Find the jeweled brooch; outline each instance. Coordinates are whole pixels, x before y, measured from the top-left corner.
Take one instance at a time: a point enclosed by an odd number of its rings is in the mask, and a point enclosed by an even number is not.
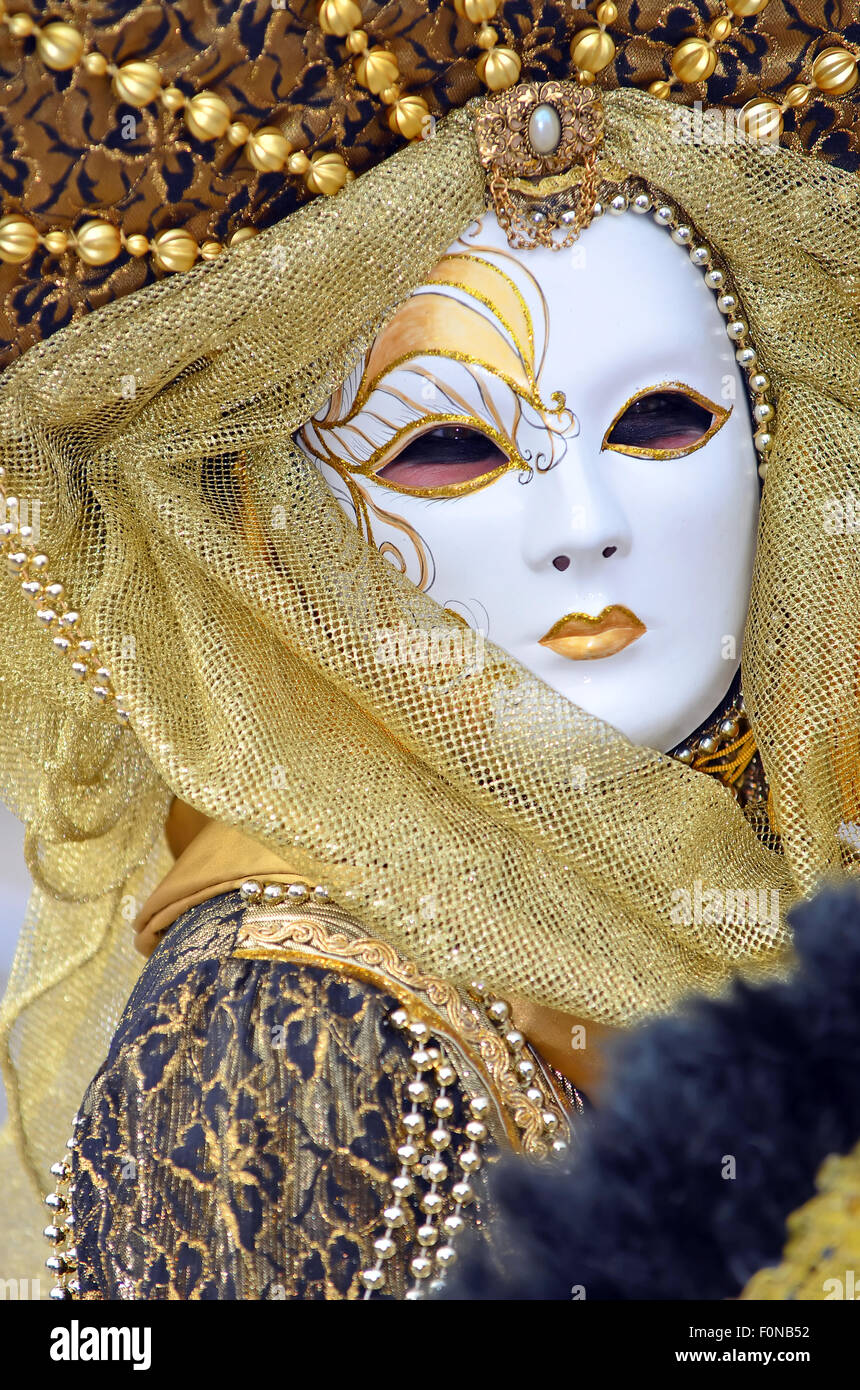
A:
[[[603,138],[604,116],[599,92],[592,87],[565,81],[550,81],[540,84],[521,84],[484,101],[476,117],[476,135],[480,160],[488,175],[488,187],[493,209],[512,246],[523,248],[544,245],[556,250],[571,245],[591,220],[597,194],[597,158]],[[573,213],[557,219],[548,216],[539,226],[531,225],[519,215],[511,193],[538,200],[563,188],[578,189],[578,200]]]

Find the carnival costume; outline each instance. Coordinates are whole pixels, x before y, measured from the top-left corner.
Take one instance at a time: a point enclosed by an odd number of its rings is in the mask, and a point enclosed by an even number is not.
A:
[[[511,1023],[506,992],[595,1023],[620,1027],[742,976],[782,976],[791,966],[785,911],[827,877],[857,872],[860,568],[847,512],[860,449],[860,198],[856,95],[860,24],[829,31],[826,5],[730,0],[727,8],[549,4],[468,0],[374,6],[339,0],[280,9],[252,0],[235,7],[67,5],[64,20],[3,13],[7,157],[0,239],[3,303],[18,344],[0,381],[0,446],[5,500],[0,778],[7,802],[25,822],[34,893],[1,1018],[10,1113],[2,1167],[15,1267],[37,1273],[38,1196],[79,1105],[48,1228],[58,1297],[408,1297],[442,1283],[466,1221],[493,1241],[485,1162],[506,1148],[562,1160],[582,1105]],[[742,668],[743,699],[674,757],[639,745],[569,702],[496,647],[467,680],[374,660],[373,632],[458,626],[456,618],[398,573],[345,516],[295,436],[342,384],[396,309],[489,204],[514,245],[571,245],[597,216],[653,217],[706,278],[747,379],[764,492]],[[701,915],[680,928],[671,911],[674,883],[779,894],[780,922],[770,930]],[[173,864],[164,828],[176,798],[206,826]],[[738,114],[729,138],[697,138],[712,112]],[[131,922],[149,962],[136,984]]]

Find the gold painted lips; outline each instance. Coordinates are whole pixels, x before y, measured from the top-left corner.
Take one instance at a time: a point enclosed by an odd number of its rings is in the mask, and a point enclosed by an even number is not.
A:
[[[581,613],[568,614],[553,625],[545,635],[539,639],[540,644],[571,660],[592,660],[610,656],[624,649],[646,632],[646,627],[630,609],[620,605],[605,607],[596,617]]]

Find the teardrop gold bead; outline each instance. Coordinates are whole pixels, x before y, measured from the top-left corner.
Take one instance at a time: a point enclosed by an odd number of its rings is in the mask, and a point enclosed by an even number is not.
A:
[[[575,35],[570,48],[572,60],[577,67],[594,73],[600,72],[612,62],[616,54],[615,44],[611,36],[598,29],[590,28],[581,31]]]
[[[856,57],[850,51],[837,47],[830,47],[816,54],[812,67],[812,78],[816,86],[822,91],[831,95],[844,95],[853,89],[858,80],[858,67]]]
[[[379,46],[364,53],[356,60],[355,67],[356,79],[360,86],[364,87],[376,95],[395,83],[399,75],[398,65],[394,54]]]
[[[481,54],[476,63],[477,75],[491,91],[505,90],[517,83],[521,69],[521,60],[515,51],[503,46],[496,46]]]
[[[342,37],[348,34],[362,24],[362,15],[359,7],[355,0],[324,0],[319,8],[318,17],[320,26],[326,34]]]
[[[724,41],[732,31],[732,20],[727,16],[719,16],[711,22],[708,29],[708,33],[711,40],[716,43]]]
[[[348,170],[342,156],[335,152],[325,152],[313,156],[305,177],[306,186],[311,192],[331,196],[340,191],[346,182]]]
[[[261,172],[277,172],[284,168],[292,148],[288,140],[278,128],[270,126],[261,128],[251,133],[245,146],[249,159],[255,168]]]
[[[597,8],[595,16],[599,24],[609,26],[614,24],[618,16],[618,12],[617,5],[611,0],[604,0]]]
[[[75,231],[75,243],[77,254],[86,264],[97,266],[108,264],[118,257],[122,249],[121,234],[116,226],[100,219],[90,219]]]
[[[800,82],[791,85],[785,92],[785,102],[791,109],[799,109],[807,104],[812,94],[813,89],[804,83]]]
[[[779,104],[771,98],[756,98],[745,104],[741,109],[738,120],[739,129],[748,139],[760,143],[774,143],[783,132],[783,114]]]
[[[124,64],[117,70],[112,79],[112,89],[118,99],[136,107],[144,107],[155,100],[161,90],[161,73],[152,63],[135,61]]]
[[[362,53],[368,47],[368,36],[366,32],[360,28],[351,32],[346,39],[346,48],[349,53],[355,55]]]
[[[99,77],[106,75],[108,63],[105,57],[101,54],[97,52],[91,52],[83,56],[83,66],[88,75]]]
[[[204,141],[220,138],[224,135],[231,121],[231,112],[226,102],[214,93],[205,90],[198,93],[185,104],[184,118],[192,134],[197,138]]]
[[[648,93],[658,99],[663,100],[667,98],[671,90],[671,86],[670,82],[664,79],[657,79],[650,84],[648,88]]]
[[[82,34],[71,25],[63,22],[51,22],[36,30],[35,35],[38,55],[44,64],[53,70],[62,71],[73,68],[82,59],[84,48],[84,39]]]
[[[8,16],[6,25],[11,35],[16,38],[24,38],[33,34],[36,28],[35,20],[28,14],[24,12],[19,12]]]
[[[727,9],[738,18],[749,17],[761,13],[766,7],[770,0],[725,0]]]
[[[125,240],[125,248],[129,254],[136,258],[140,258],[146,255],[150,249],[150,244],[148,238],[142,234],[131,234]]]
[[[304,175],[310,166],[310,161],[307,155],[304,151],[299,150],[291,154],[287,162],[287,167],[290,173],[296,175]]]
[[[152,241],[152,250],[157,265],[162,269],[172,272],[188,271],[195,263],[198,253],[198,246],[192,235],[182,227],[160,232]]]
[[[682,82],[690,84],[707,80],[714,72],[717,62],[717,55],[704,39],[694,37],[682,41],[674,50],[671,56],[670,65],[675,76]]]
[[[388,114],[388,123],[391,130],[407,139],[414,139],[421,135],[430,116],[429,109],[426,102],[421,96],[407,95],[395,102]]]
[[[163,89],[161,93],[161,101],[165,109],[173,113],[180,111],[185,105],[187,100],[183,92],[174,86]]]
[[[0,261],[9,264],[22,264],[31,258],[38,245],[38,231],[30,222],[16,214],[10,214],[0,219]]]

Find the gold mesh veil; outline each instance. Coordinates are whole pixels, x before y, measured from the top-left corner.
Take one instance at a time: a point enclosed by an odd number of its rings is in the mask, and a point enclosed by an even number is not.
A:
[[[852,871],[856,861],[841,826],[857,819],[859,576],[857,536],[824,523],[849,496],[860,462],[860,186],[856,177],[783,148],[682,138],[687,114],[631,89],[606,94],[606,156],[676,202],[729,265],[778,406],[743,654],[744,695],[770,787],[778,837],[759,835],[720,783],[628,740],[569,703],[495,648],[482,671],[459,681],[373,660],[378,628],[447,626],[456,620],[394,571],[351,525],[291,436],[344,378],[383,321],[485,203],[469,109],[440,121],[434,138],[408,146],[330,200],[315,202],[214,262],[115,302],[30,349],[0,381],[0,449],[10,491],[41,502],[41,543],[131,712],[126,728],[87,699],[11,577],[0,584],[4,652],[0,696],[0,782],[11,807],[28,822],[28,860],[37,883],[1,1018],[11,1119],[2,1154],[11,1250],[3,1272],[35,1273],[41,1258],[36,1190],[61,1147],[80,1096],[100,1062],[136,971],[130,922],[169,862],[162,829],[172,794],[276,849],[377,933],[436,974],[488,983],[601,1022],[620,1024],[669,1008],[688,989],[720,989],[732,970],[784,969],[787,934],[746,922],[673,921],[673,889],[704,887],[778,892],[781,913],[825,876]]]

